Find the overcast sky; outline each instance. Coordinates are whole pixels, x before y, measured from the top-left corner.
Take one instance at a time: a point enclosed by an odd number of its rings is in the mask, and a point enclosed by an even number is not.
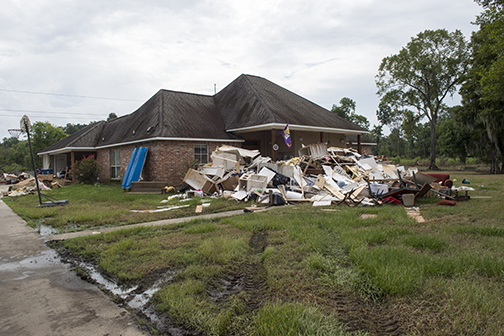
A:
[[[375,124],[378,99],[376,95],[375,76],[382,58],[396,53],[421,31],[444,28],[450,31],[461,30],[468,40],[476,27],[471,23],[482,9],[471,0],[319,0],[311,1],[285,0],[130,0],[84,1],[62,0],[3,0],[0,18],[0,139],[9,135],[6,129],[17,128],[23,114],[29,115],[31,122],[48,121],[57,126],[105,119],[112,111],[119,116],[131,113],[160,89],[213,95],[215,83],[218,92],[242,73],[263,77],[328,109],[343,97],[349,97],[357,102],[357,111]],[[459,102],[455,100],[447,102],[450,106]]]

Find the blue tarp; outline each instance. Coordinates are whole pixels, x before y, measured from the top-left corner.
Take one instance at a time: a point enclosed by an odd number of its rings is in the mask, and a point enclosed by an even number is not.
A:
[[[146,157],[148,149],[147,147],[141,147],[139,148],[135,148],[131,157],[130,161],[126,170],[125,176],[122,183],[122,189],[130,189],[132,182],[136,182],[138,181],[145,162]]]

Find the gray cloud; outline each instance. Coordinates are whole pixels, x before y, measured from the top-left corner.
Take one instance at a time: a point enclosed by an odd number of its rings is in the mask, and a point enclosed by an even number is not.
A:
[[[212,95],[216,83],[218,91],[242,73],[259,75],[287,88],[328,109],[346,95],[357,102],[357,112],[373,120],[378,100],[374,80],[381,59],[400,50],[413,36],[426,29],[461,29],[468,37],[475,28],[470,23],[481,10],[472,0],[417,1],[373,0],[262,1],[205,0],[89,1],[36,0],[27,2],[6,0],[0,14],[0,88],[6,89],[146,100],[161,88]],[[0,138],[7,136],[7,128],[16,128],[23,113],[3,111],[7,109],[38,111],[51,111],[55,114],[29,112],[32,121],[49,121],[58,126],[69,122],[80,123],[106,118],[111,111],[123,115],[134,111],[142,102],[111,101],[25,94],[0,91],[0,114],[4,127],[0,131]]]

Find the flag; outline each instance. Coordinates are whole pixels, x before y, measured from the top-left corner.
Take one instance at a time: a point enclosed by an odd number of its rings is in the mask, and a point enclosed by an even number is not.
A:
[[[286,145],[290,148],[292,145],[291,139],[290,135],[289,124],[287,124],[282,132],[282,135],[285,141]]]

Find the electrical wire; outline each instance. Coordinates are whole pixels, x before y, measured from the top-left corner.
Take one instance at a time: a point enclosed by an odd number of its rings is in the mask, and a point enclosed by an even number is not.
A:
[[[60,111],[53,111],[55,112],[49,111],[28,110],[7,109],[4,109],[0,108],[0,115],[3,116],[17,116],[17,114],[6,114],[1,112],[13,112],[34,113],[44,113],[56,115],[60,114],[65,115],[71,114],[73,116],[81,114],[83,114],[79,112],[75,113]],[[104,114],[89,113],[85,113],[86,116],[101,116]]]
[[[140,102],[141,100],[126,99],[116,98],[101,97],[91,96],[78,95],[62,94],[54,93],[40,92],[30,91],[16,90],[4,89],[0,89],[0,91],[9,92],[21,93],[30,94],[47,95],[54,96],[71,97],[75,98],[96,99],[106,100],[127,101],[131,101]]]

